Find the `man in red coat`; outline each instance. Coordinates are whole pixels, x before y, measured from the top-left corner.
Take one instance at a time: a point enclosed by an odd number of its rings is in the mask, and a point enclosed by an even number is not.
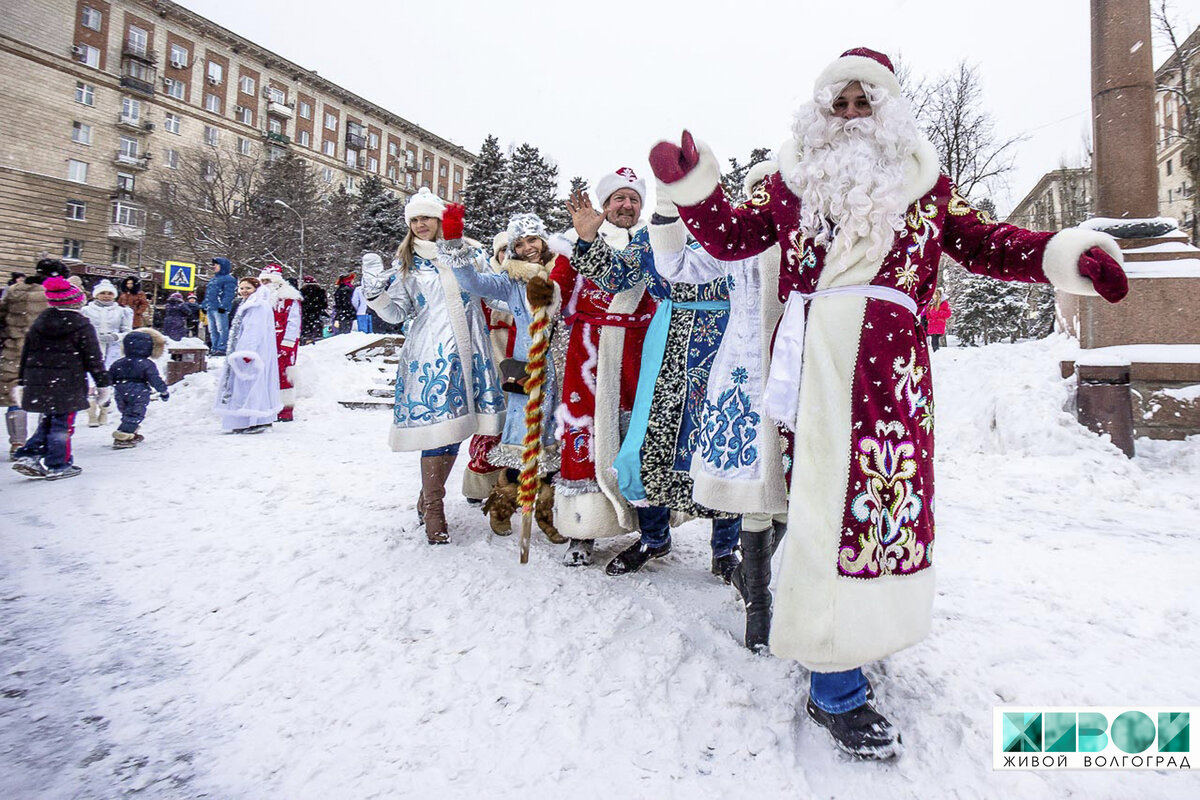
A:
[[[769,177],[747,205],[734,209],[720,190],[720,162],[685,132],[681,146],[662,141],[651,151],[651,168],[666,183],[686,225],[711,255],[729,260],[751,257],[778,243],[782,250],[779,292],[787,306],[777,329],[765,400],[766,412],[795,433],[788,527],[778,584],[778,601],[770,635],[772,653],[801,661],[811,672],[808,714],[829,731],[838,746],[859,757],[886,758],[900,753],[900,734],[874,707],[861,666],[919,642],[928,634],[934,592],[933,405],[928,346],[915,320],[933,296],[942,252],[973,272],[1005,280],[1050,283],[1064,291],[1119,300],[1128,291],[1119,250],[1110,236],[1078,229],[1042,234],[999,223],[970,204],[941,170],[937,153],[921,133],[886,55],[858,48],[844,53],[816,78],[813,99],[796,114],[792,136],[778,151],[779,172]]]
[[[295,398],[292,369],[297,361],[299,339],[301,331],[301,293],[283,280],[281,265],[269,263],[260,274],[259,279],[262,283],[269,286],[274,300],[273,306],[278,357],[280,400],[283,406],[276,419],[281,422],[293,422]]]

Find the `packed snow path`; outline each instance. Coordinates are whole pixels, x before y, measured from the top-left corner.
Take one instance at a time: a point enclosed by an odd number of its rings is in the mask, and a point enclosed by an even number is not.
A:
[[[750,797],[1152,798],[1194,796],[1196,781],[1189,773],[993,773],[990,715],[995,704],[1055,705],[1194,704],[1198,666],[1196,488],[1200,483],[1200,442],[1138,442],[1140,456],[1132,462],[1064,414],[1070,385],[1057,377],[1057,360],[1071,349],[1064,339],[935,354],[938,422],[938,596],[930,639],[868,669],[880,706],[902,730],[907,752],[892,764],[859,763],[842,757],[801,711],[808,674],[792,662],[750,655],[740,645],[743,616],[734,592],[708,574],[707,523],[693,522],[675,532],[675,553],[634,576],[606,578],[601,565],[630,539],[603,542],[594,567],[570,571],[538,533],[529,565],[518,564],[516,537],[488,538],[486,520],[458,496],[461,458],[447,493],[453,545],[429,548],[415,522],[418,456],[386,450],[387,413],[346,410],[335,402],[387,376],[340,355],[368,338],[354,334],[302,349],[299,421],[255,437],[222,436],[210,410],[215,373],[190,378],[150,412],[135,451],[111,451],[111,427],[78,430],[74,448],[83,476],[59,483],[33,482],[5,470],[0,485],[0,798],[31,798]]]

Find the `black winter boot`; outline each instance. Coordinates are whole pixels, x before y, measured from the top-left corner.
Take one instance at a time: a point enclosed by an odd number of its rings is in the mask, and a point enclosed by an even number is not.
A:
[[[642,568],[649,560],[663,557],[671,553],[671,544],[670,540],[660,547],[651,547],[644,544],[640,540],[627,548],[615,557],[606,567],[606,574],[613,576],[636,572]]]
[[[711,569],[712,574],[720,578],[726,584],[730,584],[734,573],[740,565],[740,561],[736,549],[734,552],[721,556],[712,556]]]
[[[869,702],[849,711],[837,714],[832,714],[819,709],[810,698],[806,702],[806,710],[810,717],[829,732],[838,748],[856,758],[883,760],[899,756],[903,752],[901,735],[887,719],[876,711]]]
[[[746,606],[745,647],[756,652],[764,652],[767,648],[770,630],[772,598],[769,586],[771,578],[771,562],[773,539],[773,531],[750,531],[742,530],[741,535],[742,561],[731,575],[731,581],[742,596]]]

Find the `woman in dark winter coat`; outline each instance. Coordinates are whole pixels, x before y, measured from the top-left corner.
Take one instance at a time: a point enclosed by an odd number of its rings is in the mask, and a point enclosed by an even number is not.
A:
[[[339,277],[337,288],[334,295],[334,318],[338,333],[348,333],[353,330],[356,317],[356,312],[353,301],[354,283],[354,273]]]
[[[316,278],[311,275],[304,275],[304,284],[301,288],[301,337],[303,342],[309,343],[323,338],[324,326],[328,311],[328,297],[326,291],[316,282]]]
[[[42,415],[37,431],[15,454],[14,470],[31,477],[53,480],[77,475],[81,470],[73,465],[70,440],[76,412],[88,408],[88,374],[92,376],[99,390],[99,402],[103,405],[109,402],[111,395],[111,379],[104,366],[104,360],[95,328],[80,312],[86,298],[82,290],[61,277],[46,278],[43,287],[50,307],[39,315],[27,334],[21,356],[18,379],[22,409]]]
[[[133,328],[145,327],[151,324],[151,312],[149,300],[141,288],[139,278],[127,277],[121,283],[121,292],[116,301],[121,305],[130,308],[133,313]]]
[[[163,327],[163,333],[172,340],[181,340],[188,335],[189,322],[192,317],[192,311],[180,292],[174,292],[169,297],[165,305]]]

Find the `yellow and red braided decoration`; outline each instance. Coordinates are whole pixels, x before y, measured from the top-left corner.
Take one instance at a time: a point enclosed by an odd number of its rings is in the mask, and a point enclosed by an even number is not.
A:
[[[520,563],[527,563],[528,559],[532,526],[531,522],[540,482],[538,473],[540,459],[543,421],[542,406],[547,353],[549,346],[549,334],[550,318],[546,307],[535,309],[529,328],[531,343],[527,361],[525,389],[528,397],[525,409],[525,436],[523,442],[522,465],[519,480],[517,501],[523,515],[522,531],[520,541]]]

